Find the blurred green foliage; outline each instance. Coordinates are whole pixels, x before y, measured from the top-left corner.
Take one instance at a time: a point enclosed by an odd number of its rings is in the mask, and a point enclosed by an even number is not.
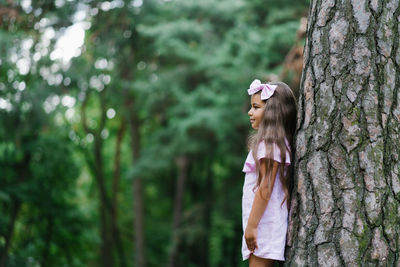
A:
[[[114,220],[119,238],[110,240],[112,261],[114,266],[134,266],[134,217],[132,183],[135,179],[143,180],[143,193],[145,256],[148,266],[164,266],[171,261],[171,252],[177,249],[174,266],[247,266],[241,259],[241,194],[243,179],[242,167],[246,154],[246,141],[250,128],[247,116],[249,101],[246,89],[254,78],[267,80],[281,72],[283,59],[293,45],[301,17],[307,14],[308,1],[161,0],[107,1],[27,1],[1,1],[0,54],[0,236],[0,266],[101,266],[102,258],[100,247],[108,236],[100,234],[104,226],[111,231]],[[71,59],[65,59],[57,41],[69,30],[77,24],[85,33],[83,43]],[[182,205],[182,215],[177,229],[172,228],[177,177],[181,174],[177,161],[180,157],[188,160]],[[99,177],[103,177],[105,190],[102,195]],[[172,239],[175,235],[179,241],[174,248]],[[139,139],[133,138],[136,129]]]

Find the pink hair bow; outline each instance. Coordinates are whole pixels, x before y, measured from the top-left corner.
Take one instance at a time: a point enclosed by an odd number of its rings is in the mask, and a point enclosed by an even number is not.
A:
[[[249,89],[248,90],[248,94],[251,95],[255,94],[256,93],[261,90],[262,90],[261,95],[261,100],[266,100],[270,98],[274,93],[276,88],[277,88],[277,85],[265,84],[263,84],[259,81],[261,80],[255,79],[251,84]]]

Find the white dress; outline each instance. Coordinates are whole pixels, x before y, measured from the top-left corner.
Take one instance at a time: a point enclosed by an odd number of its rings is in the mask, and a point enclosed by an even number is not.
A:
[[[278,171],[276,177],[271,196],[265,211],[258,225],[257,238],[257,242],[258,248],[254,250],[254,255],[258,257],[284,261],[284,254],[288,221],[288,213],[286,201],[281,205],[285,195],[283,190]],[[253,189],[257,182],[257,178],[255,162],[251,150],[247,157],[242,171],[245,172],[245,180],[243,188],[242,210],[243,233],[245,231],[252,206],[255,195]],[[243,260],[249,259],[250,252],[247,247],[243,234],[242,243],[242,254]],[[263,142],[259,144],[257,156],[259,159],[271,156],[266,156],[265,146]],[[274,144],[273,149],[273,161],[281,162],[279,147]],[[289,152],[286,151],[285,167],[291,164]]]

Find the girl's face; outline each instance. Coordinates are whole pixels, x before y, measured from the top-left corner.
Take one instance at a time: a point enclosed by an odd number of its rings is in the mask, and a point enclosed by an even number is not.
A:
[[[250,118],[250,122],[253,129],[258,129],[260,123],[264,112],[264,108],[265,104],[261,99],[261,94],[259,93],[255,94],[254,93],[251,97],[251,107],[249,111],[248,110],[248,114]]]

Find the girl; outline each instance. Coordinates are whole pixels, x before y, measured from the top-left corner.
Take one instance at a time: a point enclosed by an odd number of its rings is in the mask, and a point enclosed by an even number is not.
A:
[[[291,170],[293,139],[296,127],[297,112],[296,101],[291,89],[283,82],[263,84],[258,80],[254,80],[247,92],[251,97],[251,108],[248,113],[252,128],[257,130],[249,139],[249,152],[243,168],[245,175],[242,203],[243,236],[242,251],[243,260],[249,259],[249,267],[262,266],[272,266],[275,259],[283,262],[288,220],[288,211],[290,200]]]

